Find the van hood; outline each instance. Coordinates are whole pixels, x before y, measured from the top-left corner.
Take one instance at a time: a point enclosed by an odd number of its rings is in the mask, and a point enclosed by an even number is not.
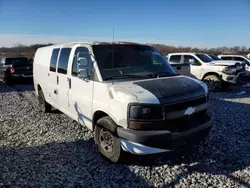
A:
[[[220,66],[229,66],[237,64],[235,63],[240,63],[241,65],[241,62],[229,60],[216,60],[218,61],[213,61],[209,63],[209,65]]]
[[[121,95],[123,100],[127,99],[133,97],[137,100],[135,101],[140,103],[163,104],[167,104],[181,101],[206,95],[206,87],[205,83],[195,79],[183,76],[173,76],[175,77],[159,78],[142,80],[121,82],[116,82],[113,84],[109,84],[109,93],[111,98],[118,99],[118,97],[121,101]],[[127,101],[130,102],[132,101]]]

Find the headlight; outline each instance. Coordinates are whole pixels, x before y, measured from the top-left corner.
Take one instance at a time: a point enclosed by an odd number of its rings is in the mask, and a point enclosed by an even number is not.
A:
[[[129,108],[128,116],[129,120],[137,120],[141,121],[150,120],[160,120],[164,119],[163,110],[163,106],[153,105],[131,105]]]
[[[223,73],[231,75],[229,74],[233,75],[231,74],[236,74],[238,71],[245,70],[245,64],[244,63],[240,64],[241,63],[237,63],[234,65],[225,67],[222,71]]]
[[[229,67],[225,67],[222,71],[223,73],[231,75],[231,74],[235,74],[237,70],[235,66],[227,66]]]

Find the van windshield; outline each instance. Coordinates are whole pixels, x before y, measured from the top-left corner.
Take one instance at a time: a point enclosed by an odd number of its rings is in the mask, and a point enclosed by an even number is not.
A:
[[[166,60],[166,58],[155,49],[153,47],[144,45],[117,44],[111,45],[113,44],[103,45],[93,45],[93,51],[98,64],[103,80],[107,80],[111,78],[127,78],[131,77],[138,78],[145,78],[151,75],[168,76],[175,76],[176,74],[174,70]]]

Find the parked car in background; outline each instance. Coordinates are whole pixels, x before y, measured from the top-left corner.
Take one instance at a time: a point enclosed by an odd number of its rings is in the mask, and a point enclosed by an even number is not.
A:
[[[94,139],[100,152],[107,158],[113,162],[118,162],[125,151],[135,154],[141,155],[165,152],[175,149],[180,143],[192,141],[196,143],[208,135],[212,127],[213,112],[208,109],[208,89],[205,83],[193,78],[177,75],[173,69],[156,49],[150,46],[131,43],[118,42],[116,43],[71,43],[56,45],[40,48],[36,52],[34,59],[34,83],[35,91],[41,105],[41,109],[45,112],[50,112],[52,106],[61,111],[79,123],[94,131]]]
[[[219,89],[223,86],[228,87],[230,83],[231,84],[237,83],[238,78],[240,75],[244,75],[246,73],[244,65],[239,63],[231,62],[220,60],[213,60],[212,58],[205,54],[199,53],[171,53],[173,54],[168,54],[168,58],[169,60],[173,56],[180,61],[185,58],[185,62],[189,62],[191,66],[191,76],[197,79],[204,81],[207,85],[209,89],[209,91],[215,91]]]
[[[240,79],[241,80],[249,81],[250,79],[250,59],[244,56],[238,55],[219,55],[220,58],[224,60],[232,61],[232,60],[242,63],[246,64],[246,71],[247,71],[246,75],[241,76]]]
[[[173,55],[170,57],[166,57],[169,63],[174,69],[177,73],[181,75],[190,76],[190,64],[184,56],[177,55]]]
[[[218,55],[220,56],[217,56],[223,60],[232,60],[245,63],[247,66],[248,68],[250,65],[250,59],[244,56],[238,55]]]
[[[27,58],[23,57],[5,57],[7,58],[2,58],[0,64],[0,78],[3,82],[7,84],[11,84],[14,83],[15,80],[22,78],[32,78],[33,74],[33,67],[32,65]]]
[[[250,59],[250,52],[247,56],[248,59]]]

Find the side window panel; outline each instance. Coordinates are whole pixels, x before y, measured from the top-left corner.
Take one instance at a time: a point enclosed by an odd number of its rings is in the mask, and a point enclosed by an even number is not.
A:
[[[63,74],[67,74],[68,62],[71,50],[71,48],[62,48],[60,54],[59,59],[57,72]]]
[[[221,57],[222,60],[232,60],[232,57]]]
[[[240,61],[244,61],[246,60],[240,57],[234,57],[233,60]]]
[[[174,55],[170,57],[169,62],[178,63],[182,62],[181,61],[181,55]]]
[[[84,53],[88,52],[86,53],[90,52],[88,50],[88,48],[84,47],[77,47],[74,54],[73,62],[72,66],[72,70],[71,74],[74,76],[77,76],[78,74],[77,58],[77,54],[81,52],[86,52]]]
[[[53,49],[53,50],[50,62],[50,71],[55,72],[56,70],[57,59],[58,59],[59,48],[57,49]]]

